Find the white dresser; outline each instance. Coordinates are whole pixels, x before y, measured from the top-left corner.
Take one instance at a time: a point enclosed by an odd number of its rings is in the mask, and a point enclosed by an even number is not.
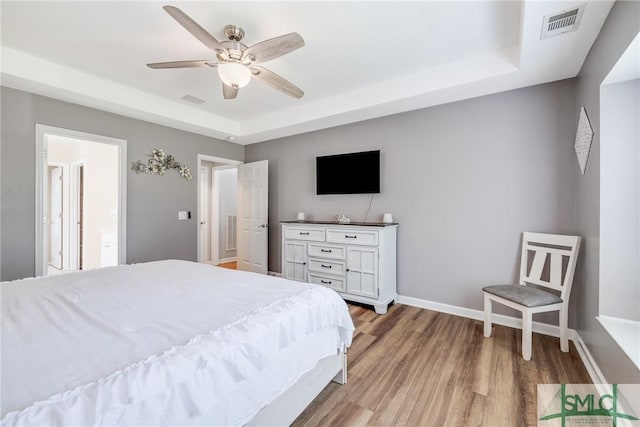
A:
[[[329,222],[292,221],[281,223],[282,231],[282,274],[285,278],[323,285],[335,290],[346,300],[372,305],[378,314],[386,313],[388,304],[397,299],[396,276],[396,256],[397,224],[355,223],[343,225]]]

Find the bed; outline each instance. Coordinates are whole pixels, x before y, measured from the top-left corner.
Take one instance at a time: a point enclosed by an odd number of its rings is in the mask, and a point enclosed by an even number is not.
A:
[[[316,285],[185,261],[168,260],[105,268],[56,276],[0,283],[2,319],[0,422],[1,426],[28,425],[288,425],[330,380],[346,382],[346,350],[351,343],[354,327],[345,302],[332,290]]]

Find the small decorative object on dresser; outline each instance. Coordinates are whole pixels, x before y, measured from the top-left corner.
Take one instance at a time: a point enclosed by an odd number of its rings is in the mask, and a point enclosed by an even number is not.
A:
[[[372,305],[378,314],[385,314],[389,304],[397,299],[396,278],[396,244],[398,224],[366,223],[337,224],[331,221],[307,221],[302,224],[298,221],[281,222],[282,230],[282,274],[284,278],[318,284],[334,289],[346,300]]]
[[[337,214],[336,217],[336,221],[341,224],[346,224],[350,223],[350,218],[347,217],[343,214]]]

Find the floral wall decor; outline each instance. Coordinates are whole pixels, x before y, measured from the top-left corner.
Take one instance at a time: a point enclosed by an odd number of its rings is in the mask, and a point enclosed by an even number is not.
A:
[[[192,175],[190,169],[181,163],[176,161],[173,155],[165,153],[163,149],[158,148],[154,148],[151,153],[152,154],[146,155],[151,158],[145,163],[139,160],[132,163],[131,169],[138,174],[143,173],[160,175],[164,175],[167,170],[174,169],[179,173],[179,175],[187,180],[192,180]]]
[[[582,107],[580,113],[579,121],[574,146],[581,172],[584,176],[594,133],[584,107]]]

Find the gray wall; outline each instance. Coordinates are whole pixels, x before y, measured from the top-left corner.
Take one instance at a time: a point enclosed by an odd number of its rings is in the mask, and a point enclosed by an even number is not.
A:
[[[630,1],[616,1],[578,76],[576,116],[577,120],[579,106],[585,106],[595,132],[586,173],[583,177],[576,173],[576,230],[584,239],[581,261],[578,265],[574,294],[577,310],[577,329],[608,381],[615,383],[640,383],[640,372],[619,348],[595,318],[598,314],[599,298],[599,254],[600,164],[600,105],[599,92],[601,83],[640,29],[640,2]]]
[[[401,295],[476,309],[482,309],[482,285],[497,283],[512,283],[516,280],[522,231],[532,231],[569,234],[574,232],[574,201],[573,185],[578,167],[573,148],[575,133],[575,80],[559,82],[502,93],[247,146],[246,162],[269,159],[270,270],[280,271],[280,220],[292,220],[299,210],[316,219],[332,219],[336,213],[342,213],[356,221],[363,221],[370,201],[369,195],[315,196],[315,156],[377,149],[381,149],[381,194],[374,196],[367,220],[380,220],[383,213],[391,212],[400,225],[398,239],[398,291]],[[556,323],[558,316],[554,314],[535,318]]]
[[[191,168],[194,179],[188,182],[172,171],[164,176],[136,174],[129,169],[127,179],[127,262],[131,263],[171,258],[196,260],[197,249],[196,200],[196,183],[198,174],[196,162],[198,153],[243,161],[244,150],[242,146],[174,129],[24,92],[2,87],[1,148],[1,177],[2,280],[11,280],[34,275],[35,203],[35,123],[118,138],[127,140],[127,158],[129,165],[135,160],[147,160],[146,155],[155,147],[160,147]],[[177,221],[177,210],[191,210],[193,219],[186,221]]]
[[[601,112],[600,213],[600,314],[640,321],[640,79],[627,81],[601,86]]]

